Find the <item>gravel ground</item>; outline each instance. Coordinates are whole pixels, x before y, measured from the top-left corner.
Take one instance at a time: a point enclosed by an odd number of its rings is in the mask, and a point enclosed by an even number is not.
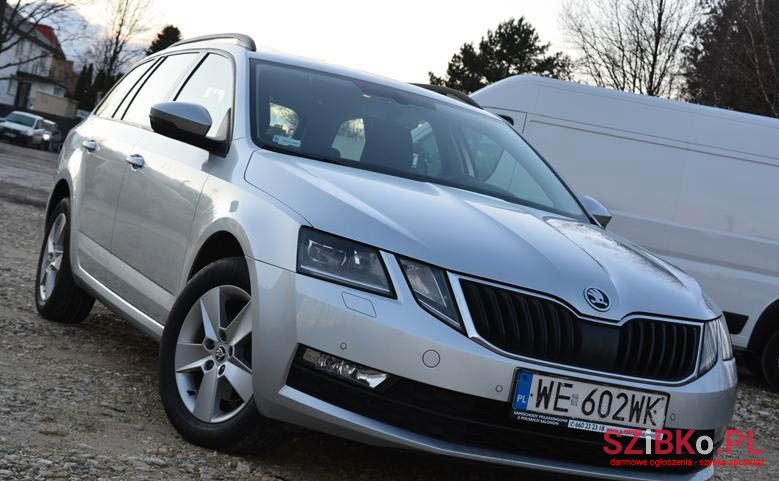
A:
[[[42,209],[55,165],[54,156],[0,143],[0,480],[68,479],[73,480],[124,479],[131,480],[245,479],[294,481],[321,480],[522,480],[555,479],[534,473],[356,444],[321,434],[307,433],[292,440],[289,444],[265,455],[233,456],[200,449],[183,441],[167,422],[159,400],[156,384],[157,344],[97,303],[88,320],[77,326],[56,325],[40,319],[35,312],[32,295],[37,254],[42,234]],[[779,410],[779,396],[768,391],[760,381],[743,371],[734,428],[755,430],[756,446],[765,450],[765,468],[719,468],[716,477],[721,480],[774,480],[779,478],[779,428],[776,421]],[[732,458],[750,458],[745,449],[734,452]]]

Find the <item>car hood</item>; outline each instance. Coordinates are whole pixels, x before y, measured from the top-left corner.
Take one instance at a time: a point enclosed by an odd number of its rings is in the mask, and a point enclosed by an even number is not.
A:
[[[706,320],[716,317],[719,312],[703,295],[696,281],[678,269],[640,248],[597,226],[469,191],[267,151],[259,150],[254,153],[245,174],[246,181],[289,206],[310,222],[313,227],[450,270],[552,295],[565,301],[583,314],[617,321],[630,314],[643,313]],[[598,312],[587,303],[584,293],[591,286],[608,294],[611,306],[607,312]]]
[[[21,132],[28,132],[32,131],[32,128],[24,125],[8,121],[3,121],[0,125],[0,127],[4,127],[4,128]]]

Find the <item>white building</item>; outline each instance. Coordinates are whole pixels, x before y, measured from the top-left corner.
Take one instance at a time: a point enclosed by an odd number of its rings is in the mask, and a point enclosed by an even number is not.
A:
[[[75,101],[66,98],[70,86],[74,79],[72,63],[67,61],[55,33],[52,28],[44,25],[33,26],[23,23],[17,30],[23,38],[10,48],[0,52],[0,103],[8,108],[18,110],[36,110],[63,116],[72,116],[75,111]],[[17,41],[14,37],[5,43],[10,45]]]

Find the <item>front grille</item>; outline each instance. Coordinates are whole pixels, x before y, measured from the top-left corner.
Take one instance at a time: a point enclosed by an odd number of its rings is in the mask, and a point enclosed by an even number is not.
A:
[[[667,381],[677,381],[690,377],[696,365],[700,335],[700,326],[669,321],[639,318],[634,318],[620,326],[586,320],[578,317],[568,308],[557,302],[494,286],[462,279],[460,282],[475,329],[482,338],[501,350],[517,355],[615,374]]]
[[[287,380],[287,385],[330,404],[404,430],[438,440],[463,446],[519,455],[546,458],[552,462],[569,462],[607,468],[612,457],[604,452],[604,434],[513,420],[510,416],[511,408],[510,403],[473,396],[394,376],[380,389],[373,390],[342,381],[312,369],[296,360],[291,367]],[[678,473],[687,473],[700,469],[699,460],[712,457],[700,455],[632,455],[620,454],[619,459],[678,459],[690,457],[693,461],[692,467],[654,468],[650,467],[630,469]],[[700,430],[691,435],[692,446],[698,438],[705,435],[714,439],[714,430]]]

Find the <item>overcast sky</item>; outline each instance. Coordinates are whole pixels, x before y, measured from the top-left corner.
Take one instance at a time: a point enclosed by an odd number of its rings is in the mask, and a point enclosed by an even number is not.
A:
[[[525,16],[537,29],[542,41],[551,43],[554,50],[565,50],[558,24],[558,17],[562,0],[484,0],[464,2],[462,8],[452,1],[396,0],[377,2],[366,0],[286,0],[270,2],[243,0],[153,0],[153,7],[148,17],[155,30],[168,23],[178,26],[186,37],[219,32],[238,32],[250,34],[260,47],[265,47],[388,76],[403,81],[426,81],[429,69],[441,74],[445,71],[448,60],[464,41],[477,41],[488,30],[510,17]],[[82,13],[92,22],[99,23],[104,11],[98,0]]]

